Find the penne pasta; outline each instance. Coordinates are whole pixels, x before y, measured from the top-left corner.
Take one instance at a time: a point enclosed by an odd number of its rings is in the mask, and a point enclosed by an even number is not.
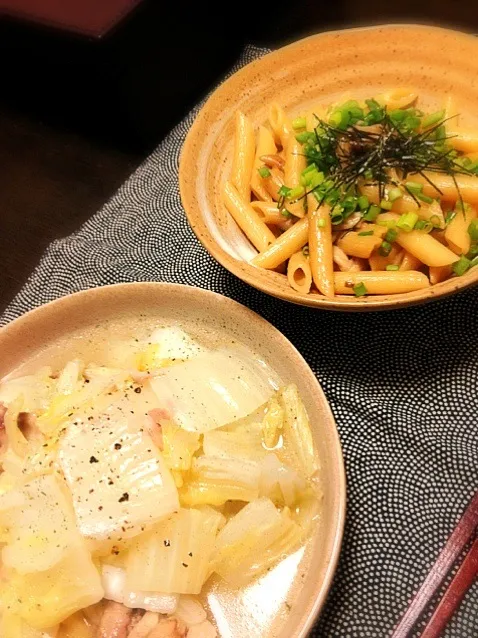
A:
[[[349,256],[357,257],[367,259],[371,256],[372,252],[381,245],[382,241],[380,237],[373,234],[369,235],[361,236],[359,232],[350,231],[338,240],[337,245]]]
[[[398,87],[390,90],[376,97],[376,101],[380,104],[387,107],[388,110],[403,109],[407,108],[417,100],[418,95],[411,87]]]
[[[363,284],[366,290],[366,294],[377,294],[381,295],[396,294],[410,292],[428,287],[430,283],[427,277],[423,273],[415,271],[368,271],[356,273],[334,273],[334,282],[336,294],[355,294],[354,287]]]
[[[447,132],[449,136],[449,142],[454,148],[465,153],[470,153],[478,151],[478,134],[473,130],[457,126],[455,127],[450,127]]]
[[[277,101],[269,105],[268,122],[258,126],[256,136],[250,119],[240,112],[236,114],[233,168],[230,180],[224,186],[224,204],[259,253],[251,261],[252,265],[285,275],[291,288],[303,294],[317,291],[328,298],[338,294],[391,294],[419,289],[464,274],[474,267],[478,246],[478,175],[478,133],[458,122],[456,106],[450,97],[441,110],[425,115],[417,103],[418,95],[412,87],[387,88],[375,99],[357,99],[346,91],[328,106],[321,104],[303,110],[292,120]],[[370,283],[366,293],[360,286],[354,291],[345,275],[362,276]],[[308,257],[301,250],[308,244]],[[467,213],[459,213],[460,203]]]
[[[276,145],[272,134],[270,130],[263,126],[260,126],[257,138],[256,152],[253,167],[250,186],[253,193],[259,200],[266,201],[270,201],[272,198],[269,192],[264,185],[263,180],[259,173],[259,169],[264,165],[264,161],[260,158],[264,156],[273,155],[276,153]]]
[[[457,261],[457,256],[448,248],[444,246],[429,234],[419,231],[413,230],[410,232],[399,232],[396,240],[399,245],[418,259],[427,266],[442,266],[449,265]]]
[[[456,211],[454,216],[447,226],[444,233],[445,240],[453,251],[458,255],[468,253],[471,245],[471,239],[468,230],[471,221],[476,218],[476,210],[470,206],[467,206],[463,211],[459,210]]]
[[[313,280],[318,290],[326,297],[334,297],[333,269],[332,234],[331,226],[330,209],[328,205],[323,204],[319,207],[314,195],[308,195],[308,203],[309,231],[308,235],[309,253],[309,258],[312,275]]]
[[[255,201],[251,202],[251,206],[263,222],[268,225],[277,226],[284,230],[291,225],[292,221],[283,215],[279,210],[276,203],[272,202]]]
[[[416,200],[410,195],[403,191],[403,195],[395,200],[392,204],[392,212],[399,214],[407,213],[412,211],[417,213],[419,218],[426,221],[432,221],[434,225],[440,228],[444,228],[445,224],[443,212],[439,203],[435,201],[431,204],[420,202]],[[380,203],[377,186],[368,186],[363,186],[361,190],[368,198],[372,203],[376,204]],[[385,188],[385,198],[387,198],[390,188]]]
[[[415,270],[419,270],[423,265],[421,261],[416,257],[407,251],[403,251],[403,257],[399,269],[401,271]]]
[[[287,269],[287,276],[289,284],[294,290],[303,294],[309,294],[312,283],[312,277],[311,270],[308,258],[304,255],[301,250],[290,257]]]
[[[290,188],[300,187],[300,183],[302,171],[306,168],[306,159],[303,153],[301,144],[291,135],[288,140],[285,149],[284,183]],[[289,211],[297,217],[303,217],[305,214],[305,196],[298,199],[287,202],[286,206]]]
[[[291,125],[284,111],[280,105],[276,103],[272,103],[269,109],[269,120],[275,140],[277,145],[279,145],[284,149],[286,148],[288,139],[291,134]]]
[[[283,178],[283,174],[280,170],[276,168],[272,168],[270,171],[270,176],[262,180],[265,189],[269,195],[271,199],[277,202],[280,198],[279,191],[284,184]]]
[[[235,129],[235,139],[233,161],[231,176],[231,182],[236,188],[238,192],[245,201],[249,202],[251,198],[250,187],[251,177],[254,160],[255,146],[254,130],[251,121],[241,111],[236,112]]]
[[[452,270],[451,266],[443,266],[439,267],[429,267],[430,284],[435,284],[440,283],[446,279],[448,279],[452,274]]]
[[[252,208],[249,202],[242,199],[237,190],[230,182],[226,182],[223,191],[224,202],[228,211],[244,233],[257,250],[263,251],[273,242],[277,240],[271,231]]]
[[[383,256],[376,250],[370,255],[369,260],[370,269],[375,271],[379,271],[386,270],[387,266],[394,265],[400,265],[402,261],[403,257],[404,251],[395,245],[393,245],[390,252],[388,256]]]
[[[253,265],[267,269],[275,269],[281,264],[305,246],[308,241],[308,231],[309,221],[307,216],[299,220],[262,252],[250,261]]]
[[[445,173],[431,172],[424,171],[422,175],[415,174],[409,178],[418,183],[423,184],[423,193],[428,196],[433,197],[439,197],[443,200],[449,202],[455,202],[459,200],[459,195],[461,194],[462,199],[469,204],[478,204],[478,177],[473,175],[459,174],[449,175]]]

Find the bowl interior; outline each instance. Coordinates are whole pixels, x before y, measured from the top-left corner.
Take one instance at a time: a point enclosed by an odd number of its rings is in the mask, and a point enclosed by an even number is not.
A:
[[[478,281],[478,268],[457,279],[452,279],[424,290],[392,296],[373,296],[357,299],[344,296],[329,300],[317,294],[304,295],[291,290],[284,275],[253,267],[247,262],[257,253],[222,204],[221,186],[230,173],[233,153],[234,115],[238,108],[249,116],[256,126],[266,121],[270,104],[278,101],[291,116],[319,104],[329,104],[342,97],[366,98],[397,86],[411,86],[419,93],[421,106],[432,111],[441,108],[448,95],[453,96],[462,121],[478,127],[478,79],[478,39],[456,31],[434,27],[407,25],[392,25],[323,33],[301,40],[269,54],[238,71],[215,91],[203,107],[189,133],[182,151],[180,167],[180,186],[182,201],[192,228],[205,247],[223,266],[248,283],[270,294],[299,304],[349,310],[388,308],[427,300],[451,293]]]
[[[324,395],[314,375],[299,353],[273,326],[245,307],[217,294],[185,286],[170,284],[138,283],[103,287],[65,297],[28,313],[0,330],[0,378],[20,370],[27,372],[43,362],[58,366],[75,356],[88,356],[95,344],[94,336],[98,330],[126,334],[145,326],[175,323],[217,342],[234,339],[252,350],[275,370],[284,383],[296,382],[310,416],[314,439],[321,461],[321,475],[324,497],[321,519],[313,538],[309,541],[304,552],[298,552],[268,574],[264,583],[247,589],[239,596],[215,584],[209,599],[210,608],[225,636],[256,638],[293,638],[305,636],[322,605],[330,585],[340,549],[345,509],[345,483],[340,444],[333,417]],[[277,608],[275,601],[287,594],[287,605]],[[288,591],[283,589],[293,576],[293,583]]]

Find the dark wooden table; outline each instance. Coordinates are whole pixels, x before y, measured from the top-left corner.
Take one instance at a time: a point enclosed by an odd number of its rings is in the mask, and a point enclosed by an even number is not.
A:
[[[214,83],[230,65],[246,41],[275,47],[302,36],[328,28],[384,22],[420,22],[445,24],[476,32],[478,28],[478,4],[464,0],[405,0],[386,7],[380,0],[370,0],[366,3],[347,0],[325,3],[320,0],[290,0],[276,3],[274,17],[268,17],[267,3],[249,3],[263,9],[264,21],[237,20],[235,30],[221,13],[210,9],[205,14],[204,3],[177,3],[164,9],[164,3],[145,1],[130,21],[101,41],[36,29],[14,22],[0,24],[0,52],[3,61],[0,94],[0,310],[5,307],[28,277],[48,243],[75,230],[106,201],[161,138]]]

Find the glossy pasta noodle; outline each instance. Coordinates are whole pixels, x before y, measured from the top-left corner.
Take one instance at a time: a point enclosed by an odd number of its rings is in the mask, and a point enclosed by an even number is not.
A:
[[[396,88],[363,102],[349,98],[332,105],[320,105],[292,119],[277,102],[270,105],[268,121],[255,132],[253,124],[245,113],[236,114],[236,136],[231,181],[224,184],[224,204],[259,253],[250,261],[254,266],[285,273],[290,286],[300,294],[318,294],[328,297],[339,295],[398,294],[420,289],[463,274],[478,265],[478,132],[460,127],[458,116],[450,99],[443,110],[429,114],[421,112],[419,95],[409,88]]]

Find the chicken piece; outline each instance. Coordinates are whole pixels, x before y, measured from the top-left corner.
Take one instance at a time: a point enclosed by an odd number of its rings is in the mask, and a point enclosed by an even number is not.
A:
[[[44,438],[36,423],[36,418],[35,414],[28,412],[19,412],[17,419],[17,424],[20,431],[23,435],[27,441],[38,442],[36,443],[42,442]]]
[[[123,605],[112,601],[108,601],[105,606],[99,629],[98,638],[128,638],[128,628],[133,615],[133,610],[127,608]]]
[[[148,638],[185,638],[187,633],[187,627],[183,622],[175,618],[161,619],[158,624],[148,636]]]
[[[134,626],[130,625],[128,636],[128,638],[145,638],[149,637],[150,633],[158,624],[160,618],[159,614],[152,612],[147,611],[144,614]]]

